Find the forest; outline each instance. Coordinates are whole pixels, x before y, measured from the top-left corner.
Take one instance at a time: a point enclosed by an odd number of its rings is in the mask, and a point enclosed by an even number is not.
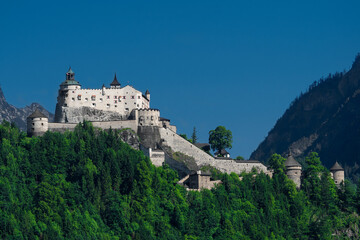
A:
[[[284,169],[285,159],[275,153],[268,162],[275,172],[272,178],[263,173],[243,173],[240,180],[238,175],[213,172],[213,177],[223,182],[211,190],[189,191],[177,184],[178,174],[166,165],[159,167],[152,166],[150,159],[121,141],[119,133],[113,130],[105,131],[94,129],[89,122],[80,123],[73,132],[59,133],[48,132],[42,137],[29,137],[12,124],[5,122],[0,126],[0,239],[185,239],[189,240],[202,239],[359,239],[360,188],[347,181],[337,189],[328,170],[322,166],[319,156],[312,152],[307,158],[301,190],[297,190],[294,183],[285,176]]]

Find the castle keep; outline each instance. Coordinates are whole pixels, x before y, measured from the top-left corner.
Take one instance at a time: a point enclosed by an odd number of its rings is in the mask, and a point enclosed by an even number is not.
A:
[[[99,89],[84,89],[76,79],[71,67],[66,74],[65,80],[61,83],[58,93],[54,122],[49,122],[47,117],[38,110],[31,114],[27,119],[27,131],[30,136],[41,136],[47,131],[63,132],[69,130],[74,130],[77,124],[84,121],[90,121],[95,128],[108,129],[117,129],[130,130],[138,135],[140,140],[140,149],[150,158],[154,165],[160,166],[164,163],[177,170],[185,185],[201,188],[209,188],[215,184],[206,174],[199,172],[202,167],[210,166],[227,173],[233,172],[238,173],[254,171],[268,173],[271,177],[272,172],[261,162],[252,160],[234,160],[229,157],[213,157],[177,134],[176,126],[170,124],[170,120],[160,117],[160,110],[150,108],[150,94],[148,90],[143,94],[130,85],[122,87],[115,75],[109,87],[103,86]],[[301,166],[294,158],[290,157],[285,163],[287,176],[299,187],[301,182]],[[337,162],[331,170],[336,184],[340,184],[344,179],[344,171]]]

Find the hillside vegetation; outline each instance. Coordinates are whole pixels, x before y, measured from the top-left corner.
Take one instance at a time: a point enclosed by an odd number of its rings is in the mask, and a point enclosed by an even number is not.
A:
[[[287,179],[284,173],[283,159],[278,155],[274,155],[271,162],[276,174],[272,179],[263,173],[256,175],[244,173],[242,180],[235,174],[219,174],[214,177],[221,179],[223,183],[212,190],[187,191],[177,183],[177,174],[166,166],[157,168],[139,151],[134,150],[120,140],[119,133],[113,131],[107,132],[96,130],[87,122],[77,126],[74,132],[68,132],[64,134],[47,132],[43,137],[29,138],[24,133],[7,123],[0,125],[0,239],[207,239],[329,239],[358,238],[359,210],[359,195],[348,183],[338,191],[329,175],[328,171],[322,167],[316,154],[311,155],[307,161],[308,165],[302,191],[296,190],[294,183]]]
[[[329,168],[337,161],[345,168],[346,175],[357,180],[357,176],[359,171],[360,151],[359,145],[360,140],[360,55],[358,55],[349,71],[330,75],[327,78],[316,81],[311,85],[306,93],[302,94],[294,100],[284,114],[278,121],[265,139],[251,155],[251,159],[256,159],[266,163],[273,153],[287,154],[290,150],[292,155],[299,158],[304,158],[310,153],[314,151],[319,153],[325,166]]]

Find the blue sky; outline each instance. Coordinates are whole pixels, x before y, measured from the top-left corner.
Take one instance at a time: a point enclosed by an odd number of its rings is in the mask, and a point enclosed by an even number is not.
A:
[[[207,142],[209,131],[221,124],[233,132],[233,148],[229,151],[235,158],[238,154],[248,158],[292,101],[314,81],[328,74],[349,69],[356,55],[360,50],[360,1],[289,1],[0,1],[0,83],[8,101],[19,108],[36,101],[54,113],[58,86],[65,78],[65,73],[70,65],[76,74],[76,78],[85,88],[100,88],[103,83],[108,84],[112,81],[115,71],[122,85],[129,84],[144,92],[149,88],[151,95],[151,106],[160,109],[163,117],[170,118],[173,124],[178,125],[178,132],[190,135],[195,125],[201,142]]]

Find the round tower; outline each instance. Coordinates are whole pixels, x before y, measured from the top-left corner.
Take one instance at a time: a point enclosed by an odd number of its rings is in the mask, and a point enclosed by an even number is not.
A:
[[[286,175],[287,175],[289,179],[293,180],[296,185],[296,186],[299,190],[301,183],[302,168],[301,166],[294,158],[290,153],[287,159],[284,164],[285,164],[286,171]]]
[[[332,168],[330,168],[330,171],[333,179],[336,185],[339,186],[343,181],[344,183],[344,170],[338,162],[336,161]]]
[[[36,109],[31,115],[27,117],[27,132],[29,136],[40,136],[44,134],[48,129],[48,117],[39,111],[39,109]]]

